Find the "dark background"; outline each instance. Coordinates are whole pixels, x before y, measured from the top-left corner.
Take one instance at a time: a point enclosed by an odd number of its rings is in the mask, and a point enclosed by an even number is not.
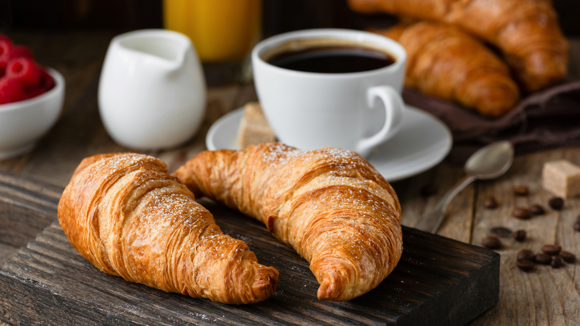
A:
[[[93,29],[130,30],[148,28],[162,28],[162,0],[0,0],[0,30],[46,30]],[[264,0],[263,33],[265,37],[286,31],[310,28],[332,27],[360,29],[370,26],[378,27],[391,25],[396,19],[387,15],[361,15],[350,11],[345,0]],[[552,0],[559,15],[563,31],[567,36],[580,36],[580,0]]]

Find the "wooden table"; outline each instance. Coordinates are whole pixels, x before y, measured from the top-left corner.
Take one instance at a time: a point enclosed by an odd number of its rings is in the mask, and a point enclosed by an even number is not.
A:
[[[450,205],[447,219],[438,233],[443,236],[478,245],[491,227],[504,226],[514,230],[525,229],[529,239],[522,243],[503,239],[503,248],[498,251],[501,255],[501,287],[499,304],[471,324],[473,325],[580,325],[580,271],[576,276],[576,269],[580,262],[557,269],[539,265],[530,273],[520,272],[515,265],[517,252],[525,247],[538,252],[542,245],[556,243],[580,257],[580,233],[573,231],[572,224],[580,213],[580,199],[566,201],[564,210],[558,212],[548,209],[546,215],[523,221],[510,217],[511,208],[539,203],[548,208],[547,201],[553,196],[540,186],[541,168],[544,162],[563,158],[580,165],[580,147],[569,147],[543,151],[516,157],[513,167],[504,177],[494,181],[481,181],[471,185],[457,196]],[[0,162],[0,169],[41,180],[64,187],[82,158],[95,154],[128,150],[113,142],[106,132],[99,118],[97,96],[100,69],[109,41],[116,34],[111,32],[84,32],[62,33],[19,32],[9,34],[17,43],[29,45],[37,55],[37,61],[62,72],[67,84],[64,111],[57,125],[46,135],[32,152],[20,157]],[[462,167],[443,162],[431,170],[393,185],[401,201],[403,210],[403,224],[413,226],[424,213],[432,209],[442,194],[463,176]],[[160,158],[167,163],[171,172],[205,148],[205,136],[210,125],[224,114],[256,98],[253,85],[212,88],[208,90],[207,112],[201,129],[191,141],[177,149],[146,153]],[[574,60],[570,65],[570,75],[578,79],[580,75],[580,40],[573,40],[571,49]],[[0,265],[18,249],[4,244],[0,236]],[[499,208],[492,210],[483,209],[482,201],[489,194],[499,199]],[[429,197],[420,196],[420,189],[427,184],[437,185],[438,193]],[[531,194],[526,197],[513,196],[513,185],[527,185]]]

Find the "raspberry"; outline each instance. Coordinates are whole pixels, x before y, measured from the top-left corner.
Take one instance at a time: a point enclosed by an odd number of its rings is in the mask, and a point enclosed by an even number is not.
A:
[[[0,41],[5,40],[11,42],[12,42],[10,38],[5,35],[0,33]]]
[[[9,61],[16,58],[23,57],[31,59],[35,59],[34,58],[32,51],[27,47],[22,45],[17,45],[12,48],[8,55],[8,61]]]
[[[4,76],[6,67],[7,67],[9,54],[12,48],[12,43],[10,39],[0,34],[0,77]]]
[[[55,81],[51,75],[45,70],[44,69],[40,68],[41,74],[41,82],[39,87],[43,89],[44,91],[48,91],[52,89],[55,85]]]
[[[25,96],[26,99],[28,99],[36,97],[45,93],[46,91],[45,89],[41,88],[37,88],[30,90],[26,91]]]
[[[41,69],[37,67],[33,60],[26,58],[18,58],[10,60],[6,69],[6,77],[17,81],[26,89],[31,89],[35,88],[39,85],[40,81],[41,73]]]
[[[26,93],[26,98],[28,99],[33,98],[40,95],[45,93],[52,89],[55,85],[55,82],[51,75],[43,69],[40,69],[41,73],[41,80],[37,88],[27,90]]]
[[[20,83],[12,79],[8,78],[2,78],[0,81],[0,104],[15,102],[25,99],[26,95],[23,88]]]
[[[13,45],[10,39],[4,38],[0,38],[0,57],[3,57],[9,54],[9,53],[13,47]]]

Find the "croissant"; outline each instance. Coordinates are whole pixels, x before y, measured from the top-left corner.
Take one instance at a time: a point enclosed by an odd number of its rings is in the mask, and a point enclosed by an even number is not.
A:
[[[501,60],[474,37],[452,26],[440,23],[425,21],[409,25],[397,25],[387,30],[371,30],[399,42],[406,50],[408,57],[405,84],[427,94],[449,100],[457,101],[465,106],[475,108],[483,115],[495,118],[502,116],[514,107],[519,98],[519,90],[515,82],[511,79],[509,69]]]
[[[449,23],[460,27],[499,47],[503,52],[508,63],[515,71],[526,92],[533,92],[548,87],[561,80],[566,74],[568,55],[568,44],[559,27],[557,17],[550,0],[348,0],[352,9],[363,13],[386,12],[393,14]]]
[[[174,292],[231,304],[253,303],[267,299],[274,292],[278,279],[278,270],[258,264],[256,256],[243,241],[237,240],[223,234],[210,213],[194,200],[194,195],[182,184],[166,173],[167,166],[157,158],[136,154],[104,154],[90,157],[82,161],[64,192],[58,206],[59,221],[71,244],[82,256],[103,272],[168,292]]]
[[[281,143],[266,143],[256,146],[252,145],[241,151],[225,150],[201,152],[173,173],[195,193],[202,194],[261,221],[276,238],[293,248],[310,263],[310,268],[320,284],[317,294],[319,300],[342,301],[357,297],[376,287],[396,266],[402,253],[402,233],[400,223],[400,206],[394,190],[372,166],[356,153],[332,148],[303,152]]]

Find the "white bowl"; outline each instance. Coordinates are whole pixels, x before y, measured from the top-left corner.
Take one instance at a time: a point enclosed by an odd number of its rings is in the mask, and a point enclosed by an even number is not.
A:
[[[8,159],[22,154],[32,149],[38,139],[42,137],[54,125],[58,118],[62,109],[65,90],[65,82],[61,74],[53,69],[47,68],[48,73],[55,79],[55,86],[49,91],[36,97],[29,99],[12,103],[0,104],[0,159]]]

